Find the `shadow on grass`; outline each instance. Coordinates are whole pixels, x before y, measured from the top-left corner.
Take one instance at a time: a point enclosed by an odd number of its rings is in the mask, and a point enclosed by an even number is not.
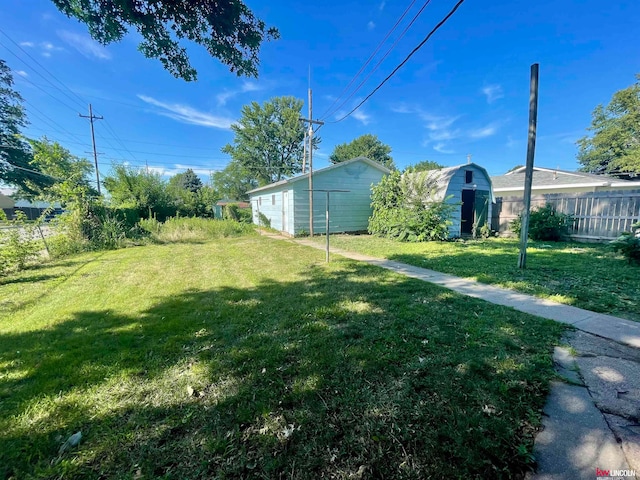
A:
[[[551,373],[550,349],[562,330],[560,326],[504,308],[462,297],[416,280],[404,279],[355,262],[341,262],[341,268],[331,272],[315,266],[294,282],[269,281],[249,289],[223,288],[206,291],[189,291],[171,298],[158,297],[155,305],[139,316],[120,315],[108,310],[74,312],[73,318],[48,329],[0,336],[0,411],[7,427],[0,437],[0,477],[89,478],[428,478],[455,467],[459,478],[518,478],[529,467],[527,452]],[[85,436],[79,449],[52,463],[62,439],[80,429]]]

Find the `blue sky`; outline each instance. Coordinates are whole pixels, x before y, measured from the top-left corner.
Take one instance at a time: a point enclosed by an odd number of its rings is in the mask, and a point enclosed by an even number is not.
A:
[[[138,37],[133,33],[118,44],[102,47],[91,40],[84,25],[59,13],[50,0],[4,0],[0,22],[0,55],[14,71],[16,86],[25,99],[31,125],[24,133],[35,138],[46,134],[80,156],[91,157],[90,124],[77,113],[87,114],[88,102],[106,120],[95,122],[101,172],[107,172],[113,162],[126,162],[171,174],[193,168],[206,180],[210,171],[222,169],[231,159],[219,150],[234,137],[228,126],[239,118],[241,106],[252,101],[263,102],[275,96],[292,95],[306,100],[310,68],[314,116],[328,121],[318,132],[323,141],[313,160],[316,168],[326,166],[334,146],[370,132],[392,147],[392,155],[399,168],[423,160],[433,160],[448,166],[465,163],[468,155],[494,175],[525,162],[530,64],[540,62],[540,94],[536,166],[577,169],[575,141],[585,134],[594,106],[608,102],[614,92],[633,83],[635,74],[640,72],[640,1],[603,2],[592,0],[541,1],[507,0],[468,0],[412,59],[360,109],[343,121],[331,124],[365,97],[393,70],[455,4],[453,0],[432,0],[402,38],[397,38],[424,2],[416,1],[399,27],[388,39],[354,86],[369,76],[360,89],[332,115],[325,114],[410,4],[410,0],[296,2],[292,0],[247,3],[259,17],[280,30],[281,39],[263,45],[259,79],[237,77],[195,44],[187,47],[200,76],[197,82],[188,83],[173,77],[155,60],[145,59],[136,49]],[[371,69],[395,42],[395,46],[372,74]]]

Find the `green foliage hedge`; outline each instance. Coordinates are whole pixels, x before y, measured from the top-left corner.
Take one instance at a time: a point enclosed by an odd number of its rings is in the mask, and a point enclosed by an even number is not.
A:
[[[611,245],[614,250],[622,254],[627,258],[629,263],[635,263],[640,264],[640,221],[632,225],[632,230],[629,232],[624,232],[616,239],[611,242]]]
[[[372,234],[408,242],[419,242],[437,240],[446,240],[449,236],[450,217],[457,205],[434,200],[435,183],[429,180],[428,172],[423,172],[401,175],[397,170],[382,178],[380,183],[374,186],[372,190],[372,201],[373,213],[369,220],[368,230]]]
[[[556,211],[554,207],[550,204],[545,204],[544,206],[538,207],[534,207],[531,211],[529,217],[529,228],[528,235],[532,240],[541,241],[560,241],[566,238],[569,233],[569,229],[573,222],[573,216]],[[521,233],[522,223],[522,214],[521,214],[510,223],[511,230],[519,237]]]

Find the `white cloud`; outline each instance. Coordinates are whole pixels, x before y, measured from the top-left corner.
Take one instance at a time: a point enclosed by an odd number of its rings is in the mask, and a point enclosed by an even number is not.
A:
[[[57,46],[50,42],[46,41],[38,43],[33,42],[29,41],[23,41],[25,42],[20,42],[20,46],[28,48],[36,48],[40,50],[41,55],[48,58],[51,57],[54,52],[65,50],[62,48]]]
[[[373,30],[375,27],[376,26],[374,22],[373,21],[369,21],[367,25],[368,30]]]
[[[179,164],[175,164],[171,167],[167,166],[149,166],[148,169],[149,172],[157,174],[164,176],[173,176],[180,173],[184,173],[189,167],[195,174],[199,175],[208,179],[211,172],[216,171],[216,169],[193,168],[187,165]],[[144,167],[140,170],[144,170],[147,168]]]
[[[356,110],[352,115],[355,119],[359,121],[364,125],[368,125],[371,121],[371,116],[365,113],[364,111],[360,110]]]
[[[27,77],[29,76],[27,72],[23,70],[14,70],[13,73],[15,73],[15,74],[23,77]]]
[[[482,88],[482,92],[486,97],[488,104],[492,103],[497,100],[504,97],[504,94],[502,86],[498,84],[492,84],[486,86]]]
[[[107,60],[111,59],[111,54],[101,45],[92,39],[87,35],[74,33],[66,30],[59,30],[57,33],[60,38],[84,56],[88,58],[96,58],[102,60]]]
[[[143,101],[160,109],[156,113],[173,119],[183,123],[221,129],[229,129],[234,120],[230,118],[213,115],[209,113],[199,111],[190,106],[176,103],[165,103],[148,96],[139,94],[138,97]]]
[[[433,146],[433,149],[438,152],[444,154],[454,154],[455,152],[454,150],[448,149],[444,143],[437,143],[437,144]]]
[[[498,130],[498,125],[494,123],[495,124],[490,124],[480,128],[469,131],[469,136],[474,139],[479,139],[488,137],[492,136],[496,134]]]
[[[229,99],[242,93],[252,92],[262,90],[262,87],[256,83],[251,81],[244,81],[240,89],[230,90],[226,90],[216,96],[217,101],[219,106],[224,106]]]
[[[384,10],[386,3],[386,1],[384,0],[379,4],[379,9],[380,11]]]

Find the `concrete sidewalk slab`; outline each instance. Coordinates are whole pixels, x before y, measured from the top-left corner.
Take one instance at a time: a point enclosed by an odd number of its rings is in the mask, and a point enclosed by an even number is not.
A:
[[[534,455],[537,460],[537,473],[529,476],[533,480],[592,480],[596,479],[595,468],[611,470],[615,469],[626,470],[629,466],[623,453],[601,412],[595,407],[586,388],[554,381],[544,410],[546,414],[542,422],[545,429],[536,436]]]

